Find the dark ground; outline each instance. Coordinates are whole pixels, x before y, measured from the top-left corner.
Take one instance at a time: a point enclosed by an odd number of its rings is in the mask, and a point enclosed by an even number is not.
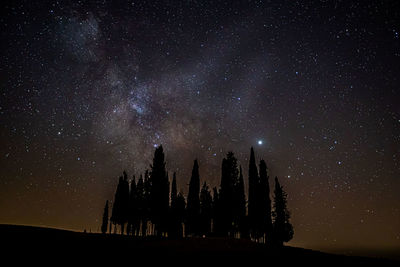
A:
[[[330,254],[300,248],[284,247],[279,249],[267,247],[264,245],[245,240],[221,238],[190,238],[178,240],[173,240],[149,238],[143,239],[117,235],[106,235],[74,232],[48,228],[8,225],[0,225],[1,257],[2,261],[11,260],[13,266],[22,263],[48,264],[56,266],[61,265],[93,265],[111,266],[120,263],[134,267],[138,262],[142,267],[144,263],[160,263],[167,265],[189,266],[202,264],[228,266],[226,265],[261,266],[314,266],[400,266],[400,261],[384,259],[361,257],[354,257]]]

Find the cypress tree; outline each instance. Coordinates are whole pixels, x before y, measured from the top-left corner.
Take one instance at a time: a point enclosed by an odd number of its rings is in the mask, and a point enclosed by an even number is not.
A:
[[[241,233],[241,237],[245,237],[247,236],[246,217],[246,199],[244,186],[244,182],[242,170],[242,168],[240,165],[239,170],[239,177],[238,182],[235,187],[235,196],[237,208],[236,209],[236,223],[238,227],[239,232]]]
[[[129,184],[128,177],[126,171],[124,171],[123,174],[123,179],[121,189],[121,216],[120,220],[121,230],[121,234],[124,234],[124,227],[127,222],[128,222],[129,214],[129,200],[130,196],[129,191]]]
[[[137,183],[136,188],[136,194],[135,198],[136,202],[137,222],[137,235],[140,235],[139,231],[140,229],[140,225],[142,225],[142,230],[147,222],[146,217],[146,211],[145,192],[145,188],[144,184],[143,177],[141,174],[140,177]],[[142,232],[141,235],[144,236],[146,232]]]
[[[222,234],[226,236],[226,235],[230,234],[232,237],[234,234],[234,228],[231,226],[234,226],[235,220],[236,207],[235,206],[235,187],[238,180],[238,175],[237,160],[232,152],[228,152],[227,157],[223,159],[222,163],[221,186],[219,195],[219,199],[221,211],[221,226]]]
[[[119,176],[119,181],[115,195],[115,199],[113,205],[111,220],[115,226],[117,224],[121,226],[121,234],[125,233],[124,232],[124,226],[128,219],[129,207],[128,209],[129,201],[129,183],[127,179],[127,175],[125,171],[124,170],[123,176]]]
[[[267,172],[267,166],[264,160],[260,160],[259,168],[260,182],[259,190],[260,202],[259,201],[260,207],[260,213],[259,217],[261,222],[260,229],[265,236],[266,242],[269,242],[271,239],[272,230],[271,207],[270,191],[269,182],[269,178]]]
[[[199,225],[200,223],[199,231],[201,235],[209,235],[211,231],[212,206],[212,197],[206,182],[204,182],[200,194],[200,214]]]
[[[127,230],[128,236],[131,232],[133,236],[134,235],[136,234],[138,226],[138,218],[137,201],[137,197],[136,180],[134,175],[131,184],[129,198],[129,210],[128,223]]]
[[[200,211],[200,201],[199,197],[200,191],[200,186],[199,167],[197,159],[196,159],[193,166],[191,179],[190,179],[188,196],[187,205],[187,230],[186,228],[187,233],[193,235],[197,235],[199,230],[198,227],[198,222]]]
[[[164,234],[168,233],[169,226],[170,220],[170,188],[169,175],[167,171],[166,175],[166,179],[163,180],[163,188],[162,192],[163,192],[162,198],[162,202],[166,204],[165,205],[163,212],[161,224],[162,230]]]
[[[246,200],[244,186],[244,182],[242,170],[242,168],[240,165],[239,170],[239,177],[238,182],[236,186],[236,193],[239,200],[238,203],[238,215],[241,216],[245,216],[246,214]]]
[[[231,184],[230,184],[228,172],[227,161],[224,157],[222,161],[221,172],[221,181],[219,195],[218,193],[219,199],[219,206],[220,211],[219,220],[219,228],[221,236],[227,236],[230,227],[231,213],[230,199],[231,199],[230,193],[232,192]]]
[[[108,215],[109,217],[108,212],[108,200],[107,200],[105,205],[103,215],[101,229],[101,231],[104,235],[107,231],[108,225],[108,219],[109,221]]]
[[[176,207],[176,202],[178,194],[177,193],[176,175],[176,172],[173,173],[173,178],[171,188],[171,209],[175,209]]]
[[[255,238],[259,238],[259,230],[257,225],[258,203],[258,198],[259,178],[258,173],[253,147],[251,147],[249,165],[249,173],[248,177],[249,181],[249,185],[248,208],[248,217],[251,237]]]
[[[151,212],[151,218],[152,222],[155,226],[155,230],[158,236],[160,237],[166,229],[166,224],[169,206],[169,184],[165,164],[165,158],[162,145],[156,148],[154,155],[151,176],[151,180],[152,184],[151,189],[151,204],[150,208]]]
[[[151,199],[152,183],[150,174],[149,170],[145,170],[144,181],[144,194],[143,213],[142,231],[142,235],[145,236],[147,235],[147,227],[148,223],[152,216],[151,215],[151,204],[152,200]]]
[[[273,228],[273,241],[275,245],[279,246],[283,246],[283,243],[289,241],[293,238],[294,232],[293,227],[290,222],[290,214],[287,208],[287,195],[282,186],[280,185],[277,177],[275,177],[274,203],[274,210],[273,215],[274,219]]]
[[[179,221],[177,211],[177,200],[178,196],[177,191],[176,177],[176,173],[174,171],[171,187],[171,198],[170,216],[169,229],[169,236],[174,237],[178,237],[179,235]]]
[[[213,189],[213,193],[212,212],[212,231],[214,235],[220,236],[222,235],[221,224],[221,214],[220,210],[219,193],[217,187],[214,187]]]
[[[185,198],[181,192],[180,192],[177,197],[176,202],[176,207],[177,225],[177,231],[176,236],[178,237],[182,237],[184,236],[183,227],[182,227],[184,220],[185,222],[186,214],[186,203]]]

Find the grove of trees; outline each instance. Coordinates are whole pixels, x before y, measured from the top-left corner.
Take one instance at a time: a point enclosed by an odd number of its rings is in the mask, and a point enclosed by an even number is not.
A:
[[[133,175],[129,182],[128,174],[124,171],[118,182],[110,217],[108,209],[109,203],[107,199],[104,209],[101,230],[103,234],[117,232],[117,225],[120,229],[120,233],[135,236],[153,236],[175,238],[180,238],[190,236],[213,236],[243,238],[250,238],[258,242],[263,242],[271,245],[280,246],[292,239],[294,232],[293,227],[290,222],[290,214],[287,208],[287,195],[280,184],[277,177],[275,177],[274,195],[272,204],[267,165],[262,158],[257,166],[253,148],[251,148],[248,172],[248,199],[246,200],[243,172],[233,152],[228,152],[226,156],[222,161],[220,188],[214,187],[211,191],[205,180],[201,186],[198,160],[194,160],[187,198],[177,189],[176,173],[173,173],[172,183],[170,183],[166,166],[163,146],[158,146],[154,154],[153,163],[147,171],[137,179]]]

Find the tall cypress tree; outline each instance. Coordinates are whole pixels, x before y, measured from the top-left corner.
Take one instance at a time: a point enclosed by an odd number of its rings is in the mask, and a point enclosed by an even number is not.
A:
[[[176,207],[176,202],[178,194],[177,193],[176,175],[176,172],[173,173],[173,178],[171,188],[171,209],[177,208]]]
[[[174,237],[176,237],[175,238],[179,236],[179,229],[180,229],[179,225],[179,221],[177,211],[177,200],[178,196],[177,191],[176,177],[176,173],[174,171],[171,187],[171,202],[170,213],[169,232],[169,236]]]
[[[220,236],[222,235],[221,224],[221,215],[220,208],[219,193],[217,187],[214,187],[213,189],[213,193],[212,212],[212,231],[214,235]]]
[[[293,227],[290,222],[290,214],[287,208],[287,195],[282,186],[280,185],[277,177],[275,177],[274,203],[274,210],[273,215],[274,219],[273,228],[273,243],[278,246],[282,246],[284,242],[288,242],[293,238],[294,232]]]
[[[107,232],[109,216],[108,213],[108,200],[107,200],[105,205],[103,215],[101,229],[101,231],[104,235]]]
[[[136,202],[137,222],[137,235],[141,235],[144,236],[144,233],[139,233],[140,227],[140,225],[142,225],[142,229],[144,228],[144,224],[147,223],[145,213],[146,208],[145,203],[145,189],[144,184],[143,177],[141,174],[140,177],[136,185],[136,194],[135,198]]]
[[[164,179],[163,184],[163,188],[162,192],[163,192],[162,198],[162,202],[165,203],[165,209],[163,213],[162,221],[162,225],[161,225],[163,233],[168,233],[170,220],[170,188],[169,175],[167,171],[166,175],[166,179]]]
[[[200,192],[200,208],[199,231],[201,235],[209,235],[211,231],[212,206],[212,197],[208,186],[205,181]]]
[[[251,237],[255,238],[259,238],[259,230],[257,224],[258,202],[257,204],[258,198],[259,178],[258,173],[253,147],[251,147],[249,165],[249,173],[248,177],[249,181],[249,185],[248,208],[248,217]]]
[[[222,236],[227,236],[230,229],[231,224],[231,220],[232,208],[229,204],[232,199],[231,192],[232,194],[232,186],[231,182],[229,178],[228,169],[228,164],[226,158],[223,158],[221,166],[221,181],[219,193],[220,216],[220,220],[219,225]]]
[[[120,200],[121,212],[120,220],[119,224],[121,225],[121,234],[124,234],[124,229],[125,223],[129,222],[128,221],[129,215],[129,196],[130,198],[129,191],[129,186],[128,177],[126,171],[124,171],[123,174],[123,178],[121,186],[121,196]]]
[[[185,198],[181,192],[180,192],[177,197],[176,202],[176,206],[177,226],[177,231],[176,236],[180,238],[184,236],[183,227],[183,222],[185,221],[186,213],[186,203]]]
[[[241,233],[241,237],[245,237],[247,236],[246,217],[246,199],[244,186],[244,182],[242,170],[242,168],[240,165],[239,170],[239,176],[237,184],[236,183],[235,188],[236,210],[235,217],[236,224],[240,233]]]
[[[162,236],[163,232],[165,232],[167,223],[166,223],[169,206],[169,184],[166,169],[165,157],[164,155],[163,148],[160,144],[160,146],[156,148],[154,155],[151,174],[151,180],[152,184],[151,189],[151,218],[152,222],[155,226],[155,230],[158,236]]]
[[[267,166],[264,160],[260,160],[259,168],[260,182],[259,190],[260,194],[259,193],[260,198],[259,205],[260,203],[259,217],[260,223],[261,221],[260,229],[265,236],[267,243],[271,240],[272,229],[271,208],[270,190],[269,183],[269,178],[267,172]]]
[[[138,229],[138,223],[139,219],[138,218],[137,195],[136,180],[134,175],[131,184],[129,198],[129,212],[128,221],[127,232],[128,234],[132,233],[132,235],[135,235]]]
[[[198,227],[198,222],[200,211],[200,201],[199,197],[200,191],[200,186],[199,167],[197,159],[196,159],[193,166],[191,179],[190,179],[188,196],[187,205],[187,224],[186,228],[187,234],[197,235],[199,230]]]
[[[239,200],[238,203],[238,215],[241,216],[245,216],[246,214],[246,199],[245,195],[244,182],[242,170],[242,168],[240,165],[239,170],[239,176],[238,183],[236,186],[236,193]]]
[[[222,234],[226,236],[226,235],[230,234],[232,237],[234,233],[234,228],[233,228],[235,221],[235,209],[236,211],[235,202],[235,186],[238,180],[238,175],[237,160],[232,152],[228,152],[226,158],[224,158],[222,162],[221,181],[221,187],[219,195],[219,200],[221,207],[221,226]]]
[[[143,212],[142,233],[143,237],[147,235],[147,226],[150,219],[151,221],[151,209],[152,197],[151,199],[152,183],[151,178],[149,170],[145,170],[144,181],[144,195]]]

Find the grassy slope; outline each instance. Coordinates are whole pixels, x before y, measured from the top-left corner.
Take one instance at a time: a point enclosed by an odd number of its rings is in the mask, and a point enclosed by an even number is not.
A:
[[[61,263],[94,262],[135,262],[172,262],[179,265],[191,266],[187,262],[196,263],[224,263],[224,267],[229,263],[254,263],[258,265],[273,266],[281,265],[285,266],[303,264],[317,266],[357,265],[362,266],[398,266],[399,262],[382,259],[376,259],[361,257],[352,257],[323,253],[315,251],[291,247],[286,247],[279,249],[274,249],[246,240],[242,240],[222,238],[190,238],[178,240],[173,240],[149,238],[145,239],[116,235],[87,234],[55,229],[25,226],[5,225],[0,225],[0,242],[5,245],[1,251],[3,255],[15,261],[44,262]]]

